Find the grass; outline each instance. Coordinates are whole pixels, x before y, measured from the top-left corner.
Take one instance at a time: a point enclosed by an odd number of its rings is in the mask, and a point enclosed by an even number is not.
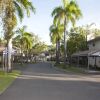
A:
[[[70,65],[66,65],[66,67],[63,63],[61,64],[55,64],[56,67],[63,69],[66,71],[70,71],[71,72],[84,74],[85,72],[86,71],[82,68],[76,67]]]
[[[17,78],[20,73],[20,71],[14,71],[11,73],[6,73],[2,71],[0,71],[0,94],[4,92],[9,86],[9,84],[10,86],[12,82]]]

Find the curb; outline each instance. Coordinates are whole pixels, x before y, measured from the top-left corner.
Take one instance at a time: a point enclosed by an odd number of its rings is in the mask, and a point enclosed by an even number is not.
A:
[[[64,69],[58,67],[53,64],[55,63],[50,62],[52,67],[57,70],[65,72],[71,72],[72,74],[85,75],[100,75],[100,71],[87,70],[83,70],[85,71],[82,73],[81,72],[79,73],[71,71]]]
[[[77,73],[70,71],[60,68],[54,65],[54,63],[50,62],[53,69],[54,68],[56,70],[61,71],[67,73],[68,72],[69,73],[76,74],[80,74],[82,73]]]
[[[0,95],[2,95],[13,83],[16,79],[12,81],[1,93],[0,91]]]

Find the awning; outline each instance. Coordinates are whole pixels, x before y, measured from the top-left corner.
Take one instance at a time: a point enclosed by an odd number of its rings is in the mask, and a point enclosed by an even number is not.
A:
[[[72,57],[85,56],[100,56],[100,50],[88,50],[84,51],[80,51],[75,53],[71,55]]]

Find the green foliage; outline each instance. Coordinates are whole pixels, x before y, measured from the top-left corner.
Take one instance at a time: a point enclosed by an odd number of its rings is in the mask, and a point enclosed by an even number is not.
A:
[[[32,49],[33,43],[33,36],[30,32],[26,32],[26,26],[22,26],[24,27],[18,29],[16,32],[17,32],[17,36],[14,38],[13,43],[14,45],[22,49],[22,51],[26,51]]]
[[[92,25],[95,25],[95,23],[91,23],[91,24],[83,26],[77,27],[76,26],[73,30],[77,33],[79,33],[85,36],[87,42],[88,38],[86,37],[91,36],[90,38],[95,38],[99,36],[100,36],[100,29],[96,28],[91,28]]]
[[[14,71],[11,73],[6,73],[2,71],[0,71],[0,93],[4,92],[4,90],[8,88],[9,85],[13,82],[15,78],[19,76],[20,72],[18,71]]]
[[[69,56],[74,53],[79,51],[83,51],[88,49],[87,42],[87,30],[83,27],[74,27],[76,28],[72,28],[69,33],[69,37],[67,43],[67,52],[68,56]],[[62,53],[64,50],[64,46],[62,43],[61,48]]]
[[[55,54],[55,47],[56,46],[52,45],[48,47],[48,50],[50,54]]]
[[[63,0],[63,5],[65,6],[60,6],[55,8],[52,13],[52,16],[54,16],[54,20],[60,19],[60,20],[62,24],[62,20],[64,22],[66,18],[66,24],[65,27],[70,21],[73,25],[74,27],[76,20],[78,20],[82,15],[81,10],[80,10],[78,5],[75,1],[71,0],[70,1],[66,0]]]
[[[16,18],[14,14],[14,9],[13,5],[12,0],[10,0],[5,6],[5,8],[3,12],[2,12],[4,16],[2,18],[3,24],[4,36],[7,41],[8,41],[12,38],[13,34],[13,30],[17,23]]]
[[[21,22],[24,16],[24,12],[26,12],[26,13],[29,18],[30,14],[30,10],[31,11],[35,13],[35,9],[32,3],[33,2],[31,2],[28,0],[13,0],[14,5],[15,9],[14,7],[16,14],[17,12],[19,19],[20,17],[20,20]]]
[[[36,55],[41,53],[47,51],[48,47],[44,42],[40,42],[40,41],[34,45],[31,51],[33,55],[34,53]]]
[[[100,36],[100,29],[94,28],[96,29],[92,29],[92,32],[95,38],[99,36]]]
[[[0,3],[0,13],[1,11],[0,15],[2,16],[0,16],[2,19],[3,23],[3,27],[5,35],[6,40],[9,41],[9,39],[11,39],[14,34],[13,35],[13,30],[17,24],[17,19],[19,16],[21,22],[23,18],[26,11],[26,13],[29,18],[30,14],[30,10],[31,11],[35,12],[35,8],[33,7],[32,2],[31,2],[28,0],[1,0]]]
[[[62,25],[60,24],[56,24],[58,25],[51,25],[50,28],[50,35],[51,41],[54,45],[57,41],[60,41],[62,37],[64,28],[62,23]]]
[[[67,42],[67,53],[69,56],[74,53],[79,51],[86,50],[87,49],[86,45],[87,47],[86,43],[87,43],[85,38],[84,35],[75,33],[71,33],[69,36],[69,38]]]
[[[55,24],[57,22],[61,24],[63,24],[64,30],[63,29],[64,37],[64,63],[66,63],[66,29],[67,25],[71,22],[74,27],[77,19],[78,20],[82,15],[81,11],[77,3],[73,0],[62,0],[63,5],[55,8],[52,13],[52,15],[54,18]]]
[[[43,42],[41,42],[39,37],[33,33],[29,32],[26,31],[26,26],[22,26],[24,27],[18,29],[16,32],[16,36],[13,40],[13,45],[21,49],[23,53],[24,51],[25,54],[28,53],[32,55],[33,54],[38,54],[47,50],[47,45]]]
[[[69,56],[74,53],[79,51],[83,51],[88,49],[87,42],[87,30],[86,30],[82,27],[75,27],[75,28],[70,30],[69,35],[69,37],[67,43],[67,52]]]
[[[56,44],[56,63],[59,63],[60,49],[60,41],[62,38],[64,29],[63,24],[60,24],[59,21],[58,22],[54,22],[54,23],[50,28],[50,32],[51,42],[54,44]]]

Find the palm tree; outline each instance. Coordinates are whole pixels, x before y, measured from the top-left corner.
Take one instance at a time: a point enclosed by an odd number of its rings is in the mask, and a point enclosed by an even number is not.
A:
[[[33,43],[33,37],[31,33],[25,31],[26,27],[27,26],[23,26],[23,27],[18,29],[17,31],[18,35],[15,37],[13,42],[14,42],[17,47],[21,48],[21,54],[23,54],[24,50],[26,52],[27,56],[28,59],[28,54],[30,49],[32,49]]]
[[[30,16],[30,11],[36,12],[35,11],[35,9],[32,3],[33,2],[31,2],[28,0],[0,0],[0,11],[1,13],[5,11],[6,10],[8,9],[6,8],[10,8],[10,11],[13,11],[9,13],[14,13],[16,16],[16,12],[17,14],[20,19],[21,20],[22,20],[24,16],[24,12],[26,12],[28,17]]]
[[[55,44],[56,42],[56,63],[58,64],[59,63],[60,49],[60,41],[62,37],[63,29],[63,25],[61,24],[56,24],[58,25],[55,24],[53,25],[51,25],[50,30],[50,35],[52,43],[54,43]]]
[[[82,15],[81,10],[79,8],[78,4],[73,0],[63,0],[63,6],[56,7],[53,11],[52,13],[52,17],[53,15],[55,20],[60,19],[60,22],[63,23],[64,23],[64,64],[66,64],[66,27],[70,21],[73,25],[74,27],[76,20],[78,20]]]
[[[3,24],[4,22],[3,26],[6,40],[7,40],[8,55],[8,63],[7,61],[8,65],[7,63],[8,72],[11,71],[11,48],[13,47],[9,46],[12,44],[12,36],[14,35],[13,32],[14,27],[17,25],[17,15],[20,19],[21,22],[24,16],[24,13],[26,10],[28,18],[30,15],[30,11],[35,11],[34,6],[33,8],[32,2],[29,2],[29,0],[1,0],[0,3],[0,14],[3,20]]]

